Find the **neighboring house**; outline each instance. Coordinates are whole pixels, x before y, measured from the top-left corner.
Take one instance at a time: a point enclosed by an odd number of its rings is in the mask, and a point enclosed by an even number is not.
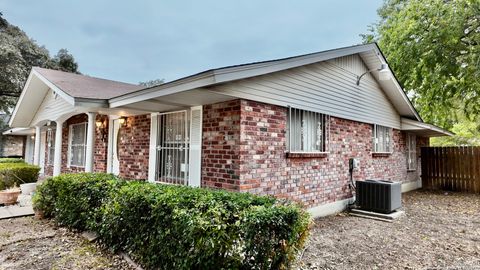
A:
[[[15,133],[16,134],[11,136],[12,130],[8,130],[0,134],[0,157],[4,157],[25,158],[25,149],[26,139],[27,139],[25,134]],[[0,115],[0,124],[1,130],[4,130],[4,125],[9,122],[10,116],[4,113]]]
[[[428,145],[428,137],[450,135],[447,131],[423,122],[393,75],[380,81],[378,67],[387,62],[376,44],[366,44],[283,59],[215,69],[142,90],[139,86],[34,67],[30,75],[10,121],[10,126],[17,128],[35,128],[35,140],[34,163],[39,164],[47,176],[68,172],[93,171],[114,173],[126,178],[224,189],[262,194],[269,194],[302,202],[317,216],[342,209],[352,197],[349,181],[349,158],[357,158],[359,166],[353,173],[353,180],[382,179],[401,181],[403,192],[417,188],[420,184],[419,147]],[[358,76],[370,70],[361,80],[357,86]]]

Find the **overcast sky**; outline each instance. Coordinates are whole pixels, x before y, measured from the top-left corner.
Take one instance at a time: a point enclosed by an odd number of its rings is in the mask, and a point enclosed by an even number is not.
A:
[[[377,20],[376,10],[381,4],[382,0],[312,0],[308,1],[256,0],[233,1],[227,0],[178,1],[154,0],[120,1],[106,0],[80,0],[76,1],[54,0],[0,0],[0,11],[9,22],[20,27],[32,38],[55,54],[61,48],[67,48],[75,57],[83,74],[133,83],[160,78],[168,81],[212,68],[292,56],[361,43],[359,34],[366,32],[367,25]]]

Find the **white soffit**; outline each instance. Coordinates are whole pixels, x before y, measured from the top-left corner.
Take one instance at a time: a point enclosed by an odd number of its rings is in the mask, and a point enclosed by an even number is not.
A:
[[[401,130],[424,136],[430,137],[449,136],[453,136],[454,134],[446,130],[441,128],[434,125],[409,119],[403,118],[401,120]]]

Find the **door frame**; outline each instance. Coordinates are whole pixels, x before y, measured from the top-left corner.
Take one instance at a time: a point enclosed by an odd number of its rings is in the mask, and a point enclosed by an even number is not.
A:
[[[185,111],[189,122],[189,147],[188,160],[185,162],[189,164],[187,169],[188,173],[187,185],[192,186],[200,186],[200,181],[191,179],[192,175],[191,170],[192,166],[192,162],[195,162],[196,167],[200,169],[201,167],[201,158],[197,158],[197,160],[191,160],[192,152],[191,137],[192,139],[191,114],[192,110],[202,110],[202,106],[194,106],[186,109],[160,113],[160,112],[151,113],[150,140],[149,157],[148,182],[161,183],[156,181],[157,159],[158,129],[158,119],[159,115],[180,112]],[[203,124],[200,122],[200,126],[202,129]],[[198,173],[196,173],[194,177],[198,177]],[[201,132],[200,134],[200,140],[201,138]]]

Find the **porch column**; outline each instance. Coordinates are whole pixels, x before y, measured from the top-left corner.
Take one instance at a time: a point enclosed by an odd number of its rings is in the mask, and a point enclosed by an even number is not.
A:
[[[62,153],[62,141],[63,135],[62,137],[63,127],[63,121],[56,121],[55,140],[55,146],[53,170],[53,176],[57,176],[60,175],[61,171],[62,159],[61,155]]]
[[[36,126],[35,129],[35,136],[34,155],[34,165],[40,166],[40,153],[41,135],[41,128],[40,126]]]
[[[93,172],[94,151],[95,137],[95,130],[96,126],[95,122],[96,118],[96,113],[94,112],[88,112],[87,115],[88,115],[87,132],[87,138],[85,168],[85,172]]]

